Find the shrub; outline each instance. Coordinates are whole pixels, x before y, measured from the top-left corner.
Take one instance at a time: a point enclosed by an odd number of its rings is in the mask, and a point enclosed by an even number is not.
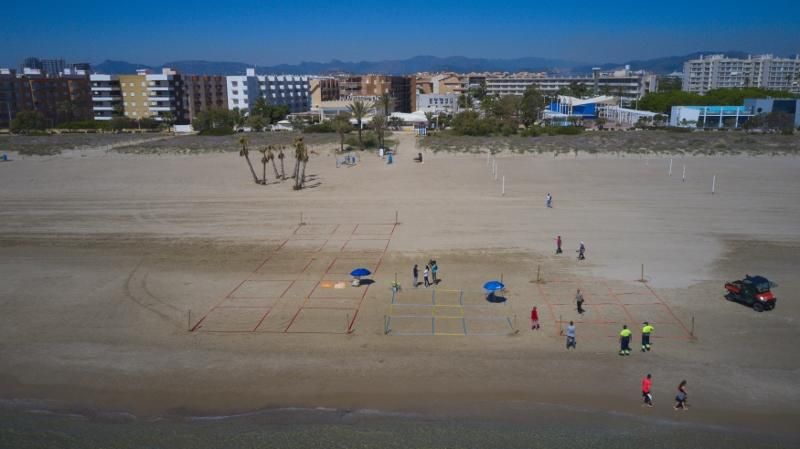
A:
[[[205,129],[199,132],[199,135],[204,136],[222,136],[233,135],[234,132],[232,128],[224,127],[218,127],[216,128],[211,128]]]
[[[317,123],[309,125],[303,128],[302,133],[331,133],[336,132],[333,125],[331,121],[324,121],[326,122]]]

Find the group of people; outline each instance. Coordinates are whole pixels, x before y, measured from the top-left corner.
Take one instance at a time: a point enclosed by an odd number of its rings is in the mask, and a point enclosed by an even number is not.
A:
[[[585,260],[585,255],[586,247],[583,241],[581,241],[578,250],[576,251],[578,254],[578,260]],[[555,240],[556,244],[556,250],[555,254],[558,255],[563,253],[562,246],[562,239],[560,235],[558,235]]]
[[[428,264],[426,264],[423,273],[423,283],[426,288],[432,285],[436,285],[439,281],[438,276],[438,263],[434,260],[430,260]],[[413,285],[416,289],[419,285],[419,266],[415,264],[412,271],[413,279]]]
[[[624,324],[619,334],[620,347],[619,356],[627,356],[631,354],[630,343],[632,336],[632,331]],[[651,335],[654,331],[654,327],[646,320],[643,324],[641,334],[641,352],[649,352],[651,349]]]
[[[674,410],[688,410],[688,399],[687,386],[688,384],[686,380],[682,380],[678,386],[675,401]],[[642,380],[642,388],[643,406],[653,407],[652,382],[652,375],[648,373]]]

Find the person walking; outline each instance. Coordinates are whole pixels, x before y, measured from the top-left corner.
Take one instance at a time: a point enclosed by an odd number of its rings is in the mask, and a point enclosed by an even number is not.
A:
[[[649,407],[653,407],[653,398],[651,393],[652,379],[651,374],[648,373],[644,379],[643,377],[642,384],[642,390],[643,404]]]
[[[569,351],[570,348],[576,349],[576,329],[572,320],[567,327],[566,336],[566,347]]]
[[[531,316],[532,330],[539,330],[540,326],[539,324],[539,320],[538,311],[536,306],[534,306],[531,311]]]
[[[650,340],[651,334],[655,328],[646,321],[645,321],[642,328],[641,345],[641,351],[643,352],[651,350],[651,345]]]
[[[426,265],[424,270],[423,273],[423,277],[424,285],[426,288],[430,286],[429,275],[430,269],[428,265]]]
[[[561,254],[563,253],[562,248],[562,240],[560,235],[558,235],[556,239],[556,244],[557,248],[556,249],[556,255]]]
[[[418,288],[418,283],[419,285],[418,278],[419,272],[417,263],[415,264],[412,271],[413,275],[413,282],[414,288]]]
[[[432,282],[435,286],[436,285],[438,284],[437,277],[438,269],[438,265],[437,263],[434,259],[431,263],[431,268]]]
[[[548,192],[546,196],[546,207],[548,208],[552,208],[552,195]]]
[[[584,260],[585,258],[585,252],[586,248],[583,241],[581,241],[580,244],[578,251],[578,260]]]
[[[627,325],[623,325],[623,327],[619,334],[620,338],[620,350],[619,355],[624,356],[630,355],[630,342],[632,333],[627,327]]]
[[[678,387],[678,392],[675,399],[677,404],[674,406],[674,410],[688,410],[688,405],[687,382],[686,380],[682,380]]]
[[[578,314],[583,314],[584,312],[583,306],[584,300],[583,296],[579,288],[577,291],[575,297],[577,309]]]

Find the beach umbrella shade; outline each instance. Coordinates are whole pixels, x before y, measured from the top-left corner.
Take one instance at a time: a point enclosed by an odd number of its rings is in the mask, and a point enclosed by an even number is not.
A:
[[[496,280],[493,280],[486,282],[483,287],[486,291],[493,292],[501,290],[505,288],[504,284],[501,282]]]
[[[350,272],[351,276],[357,277],[366,276],[371,274],[370,270],[369,270],[365,268],[357,268]]]

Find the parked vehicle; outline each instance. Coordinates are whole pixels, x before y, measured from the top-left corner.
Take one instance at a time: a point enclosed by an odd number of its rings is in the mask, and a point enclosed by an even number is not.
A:
[[[729,292],[724,296],[728,301],[737,302],[751,307],[757,312],[761,312],[774,309],[776,305],[777,300],[770,288],[778,286],[763,276],[754,276],[746,275],[744,279],[731,282],[725,284],[725,289]]]

